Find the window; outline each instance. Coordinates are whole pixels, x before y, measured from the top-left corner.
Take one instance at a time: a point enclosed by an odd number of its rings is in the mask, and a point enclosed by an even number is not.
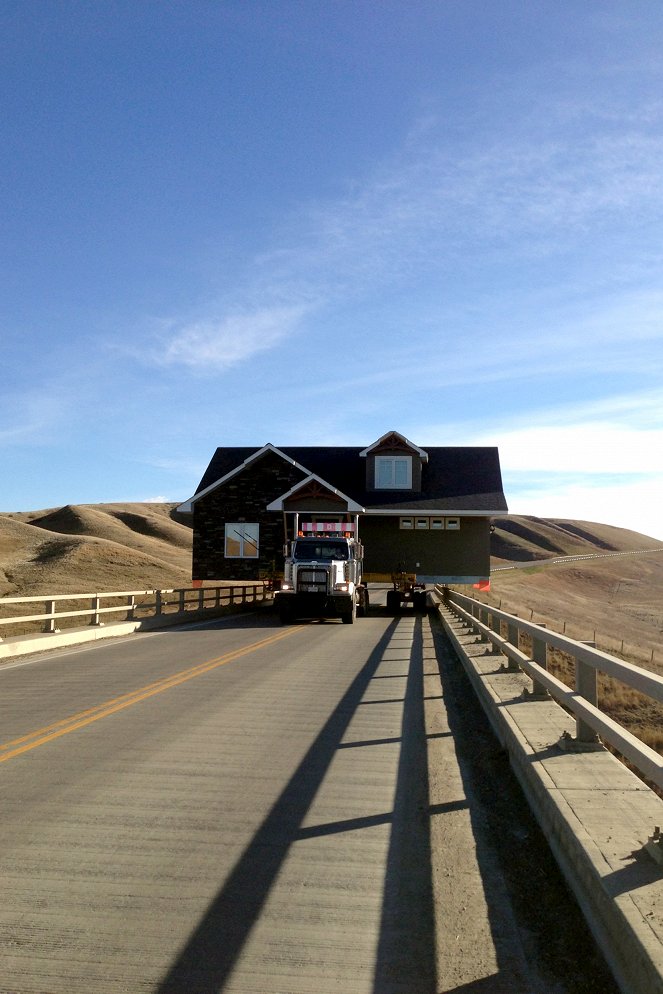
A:
[[[444,518],[430,518],[430,526],[431,530],[440,530],[444,529]]]
[[[413,526],[413,519],[410,517],[400,517],[400,528],[404,530],[412,530]]]
[[[416,530],[427,530],[429,527],[429,519],[426,517],[416,518]]]
[[[446,530],[460,530],[460,518],[454,517],[455,518],[449,517],[445,519]]]
[[[258,523],[237,522],[239,523],[226,523],[225,528],[225,558],[258,558],[259,542],[259,527]]]
[[[375,461],[375,489],[411,489],[412,483],[412,457],[388,457],[376,456]]]

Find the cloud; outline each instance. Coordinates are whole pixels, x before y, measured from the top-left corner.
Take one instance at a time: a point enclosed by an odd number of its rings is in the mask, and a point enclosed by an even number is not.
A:
[[[229,369],[279,345],[297,330],[306,309],[297,305],[268,307],[251,311],[229,314],[216,320],[206,320],[187,324],[162,335],[161,349],[153,356],[158,362],[165,365],[176,364],[193,370],[217,372]]]
[[[600,474],[619,475],[663,473],[663,395],[658,391],[644,391],[640,393],[618,394],[589,401],[536,410],[532,408],[500,418],[493,416],[489,431],[479,422],[421,428],[418,437],[438,439],[443,432],[451,432],[464,438],[467,445],[498,445],[503,470],[522,473],[582,474],[586,477]]]
[[[528,360],[542,369],[550,360],[563,369],[565,348],[581,351],[576,316],[584,310],[583,335],[618,348],[626,327],[632,341],[661,336],[655,316],[656,301],[641,299],[639,315],[627,313],[628,300],[601,324],[586,296],[574,300],[573,275],[569,275],[560,295],[569,302],[569,314],[559,314],[560,276],[541,267],[534,280],[551,292],[547,300],[510,276],[508,308],[498,274],[485,283],[486,261],[504,267],[534,266],[542,259],[576,257],[583,238],[592,235],[592,260],[607,252],[612,280],[638,285],[646,273],[652,281],[661,259],[655,242],[648,248],[641,228],[663,212],[663,136],[661,105],[650,103],[634,116],[632,107],[597,111],[596,106],[541,99],[530,110],[527,126],[502,127],[489,98],[451,137],[441,115],[416,122],[394,153],[362,177],[349,179],[345,195],[309,203],[283,217],[280,229],[258,246],[228,288],[229,305],[203,304],[201,319],[169,321],[149,360],[199,371],[225,371],[279,346],[303,327],[308,314],[356,304],[358,299],[374,299],[376,292],[409,289],[411,323],[421,328],[433,309],[443,328],[445,302],[455,325],[461,312],[453,300],[472,272],[477,286],[464,310],[474,336],[479,323],[487,330],[479,337],[495,356],[501,348],[494,335],[502,331],[528,351]],[[503,379],[506,366],[503,356],[497,365],[484,361],[480,376]],[[595,357],[607,368],[617,368],[614,351],[604,350]],[[624,243],[638,232],[638,253],[624,251]],[[599,294],[602,276],[593,271],[591,278]],[[586,287],[586,279],[579,273],[576,285]],[[641,352],[634,352],[632,362],[643,362]],[[456,373],[460,384],[467,368]],[[552,299],[557,312],[549,317]]]
[[[592,521],[629,529],[663,541],[663,518],[661,514],[661,498],[663,491],[663,474],[656,474],[643,478],[612,481],[581,478],[572,479],[556,477],[553,473],[539,476],[535,481],[505,473],[505,490],[510,513],[546,517]]]

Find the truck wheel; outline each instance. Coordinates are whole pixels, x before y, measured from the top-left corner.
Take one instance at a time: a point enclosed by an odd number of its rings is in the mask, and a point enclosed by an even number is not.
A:
[[[398,613],[400,606],[400,595],[398,591],[394,590],[390,590],[387,594],[386,604],[388,612],[392,614]]]
[[[353,600],[352,606],[350,611],[346,612],[341,615],[343,624],[353,624],[357,613],[357,607],[356,600]]]
[[[414,610],[419,613],[426,613],[426,593],[423,591],[419,591],[414,594],[413,598],[414,604]]]
[[[293,619],[292,613],[289,609],[285,608],[281,608],[279,612],[280,624],[284,625],[292,623]]]

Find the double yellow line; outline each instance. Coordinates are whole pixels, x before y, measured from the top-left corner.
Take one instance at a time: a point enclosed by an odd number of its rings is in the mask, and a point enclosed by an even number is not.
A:
[[[178,672],[137,689],[104,702],[0,745],[0,763],[4,762],[136,704],[253,652],[271,646],[300,629],[294,627],[282,631],[244,647]]]

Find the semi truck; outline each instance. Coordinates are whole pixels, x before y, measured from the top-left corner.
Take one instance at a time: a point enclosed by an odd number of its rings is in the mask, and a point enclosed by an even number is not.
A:
[[[353,624],[356,617],[366,616],[369,605],[368,589],[362,578],[363,564],[363,546],[347,529],[348,525],[339,524],[335,532],[327,525],[323,530],[301,533],[284,548],[285,559],[283,579],[274,599],[281,622],[285,624],[300,618],[315,618],[340,617],[344,624]]]

